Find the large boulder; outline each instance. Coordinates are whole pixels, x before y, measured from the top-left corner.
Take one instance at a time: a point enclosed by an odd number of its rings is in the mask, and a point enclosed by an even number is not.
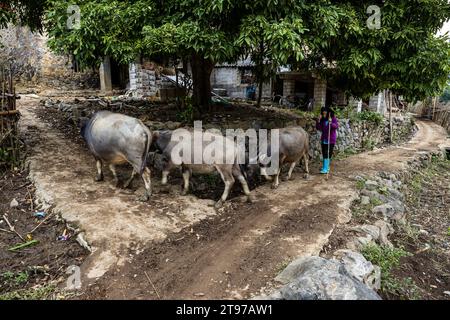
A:
[[[355,272],[360,278],[364,278],[366,273],[374,271],[367,264],[361,263],[360,257],[353,255],[346,258],[346,263],[341,262],[333,259],[329,260],[316,256],[299,258],[290,264],[275,280],[286,284],[281,289],[269,296],[270,299],[287,300],[379,300],[381,299],[377,293],[371,289],[355,276],[352,272]],[[352,259],[360,260],[357,267]]]

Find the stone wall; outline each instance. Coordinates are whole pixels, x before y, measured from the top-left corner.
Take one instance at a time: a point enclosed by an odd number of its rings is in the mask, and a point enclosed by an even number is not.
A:
[[[148,96],[155,96],[158,88],[156,82],[156,74],[155,70],[150,69],[145,67],[147,66],[136,62],[130,64],[129,68],[130,82],[130,89],[133,95],[137,97]]]
[[[369,121],[357,121],[353,122],[348,119],[339,119],[339,126],[336,147],[336,152],[355,152],[363,150],[369,150],[376,147],[380,147],[389,143],[390,136],[389,131],[389,122],[386,118],[382,124],[378,125]],[[399,115],[393,117],[394,143],[406,140],[415,131],[415,127],[413,119],[410,115]],[[307,123],[306,129],[310,135],[310,144],[314,157],[320,157],[321,153],[320,138],[322,134],[315,129],[315,123]]]
[[[99,83],[98,77],[96,73],[91,71],[83,72],[74,72],[71,57],[57,55],[50,51],[47,45],[47,36],[36,33],[32,33],[27,27],[18,27],[10,26],[9,28],[0,30],[0,41],[3,47],[0,47],[0,55],[1,63],[7,64],[14,63],[16,79],[18,86],[32,86],[37,84],[60,89],[78,89],[98,87]]]

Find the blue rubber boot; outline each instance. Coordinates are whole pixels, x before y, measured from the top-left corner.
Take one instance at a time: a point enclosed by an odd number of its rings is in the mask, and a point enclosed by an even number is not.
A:
[[[325,174],[329,173],[329,171],[330,159],[323,159],[323,167],[321,171],[320,172],[321,174]]]

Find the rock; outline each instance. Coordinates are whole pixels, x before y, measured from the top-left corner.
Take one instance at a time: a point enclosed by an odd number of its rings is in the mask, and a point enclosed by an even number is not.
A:
[[[374,240],[370,234],[366,234],[366,236],[357,237],[355,240],[356,240],[357,248],[361,248],[370,244],[371,243],[373,243],[373,239]]]
[[[373,208],[372,211],[375,214],[381,214],[383,217],[388,218],[392,218],[395,213],[395,211],[394,207],[390,204],[382,204],[384,205],[380,205]]]
[[[391,218],[393,220],[401,224],[405,224],[406,223],[406,219],[405,218],[406,216],[405,212],[398,212],[394,214]]]
[[[80,245],[80,246],[84,248],[90,252],[92,252],[92,250],[90,246],[86,240],[85,239],[85,234],[83,233],[79,233],[76,238],[76,240]]]
[[[366,284],[370,288],[375,289],[379,289],[381,282],[381,273],[379,267],[375,268],[372,263],[366,260],[363,255],[357,252],[349,250],[337,250],[334,254],[337,260],[343,263],[348,272],[359,280]]]
[[[387,190],[390,196],[394,199],[401,201],[404,199],[404,195],[402,193],[397,190],[393,188],[389,187]]]
[[[421,229],[420,231],[419,229],[419,234],[424,235],[429,235],[429,232],[423,229]]]
[[[295,260],[288,265],[274,280],[282,284],[287,284],[293,281],[309,268],[316,267],[320,267],[320,264],[325,265],[327,261],[324,259],[320,260],[310,259],[313,257],[302,257]]]
[[[10,208],[15,208],[19,206],[19,204],[17,200],[15,199],[13,199],[10,204]]]
[[[175,122],[169,121],[165,123],[167,129],[170,130],[174,130],[179,128],[180,126],[181,128],[181,123],[179,122]]]
[[[395,183],[394,181],[394,186],[395,188],[400,189],[401,185],[402,187],[402,182],[400,181],[396,181]]]
[[[444,291],[443,294],[450,296],[450,291]]]
[[[383,245],[390,246],[388,247],[393,247],[393,244],[389,241],[388,236],[394,232],[392,225],[385,221],[381,220],[377,220],[374,225],[378,227],[380,231],[379,239],[378,239],[380,244]]]
[[[366,189],[371,191],[376,190],[379,186],[378,182],[377,182],[373,180],[367,180],[365,183],[365,187]]]
[[[360,203],[362,204],[360,205],[366,205],[370,204],[370,198],[367,196],[362,196],[361,199]]]
[[[375,265],[374,268],[374,272],[370,275],[368,276],[367,281],[367,285],[371,288],[375,290],[380,290],[381,288],[381,269],[380,267]]]
[[[372,240],[376,241],[379,239],[380,235],[380,228],[376,226],[370,225],[361,225],[352,228],[349,230],[355,231],[362,234],[367,235],[367,234],[371,236],[372,238]]]
[[[389,180],[391,180],[393,182],[397,181],[397,178],[395,174],[390,174],[389,176]]]
[[[197,293],[192,294],[196,297],[203,297],[206,295],[204,293],[200,292],[198,293]]]
[[[288,266],[289,275],[296,275],[294,280],[290,282],[280,289],[279,292],[271,295],[276,299],[293,300],[380,300],[379,295],[351,274],[342,263],[335,260],[329,260],[319,257],[305,257],[296,260],[293,265]]]
[[[398,213],[403,213],[405,211],[405,207],[403,203],[401,201],[397,200],[392,200],[387,203],[393,207],[395,212]]]
[[[366,190],[365,189],[361,191],[361,195],[366,196],[367,196],[371,199],[376,199],[382,202],[387,202],[389,199],[385,196],[381,194],[376,191],[372,191]]]
[[[375,244],[375,242],[371,235],[367,233],[364,233],[364,235],[356,236],[348,240],[345,246],[345,248],[355,251],[359,251],[364,247],[370,244]]]
[[[143,123],[152,130],[162,130],[166,127],[164,123],[156,121],[146,121],[148,122]]]

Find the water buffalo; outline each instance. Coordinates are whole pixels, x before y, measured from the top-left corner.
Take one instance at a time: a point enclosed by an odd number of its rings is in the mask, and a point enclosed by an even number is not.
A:
[[[281,172],[281,169],[284,164],[289,163],[290,167],[286,180],[290,180],[292,177],[292,173],[297,163],[303,158],[305,165],[305,178],[308,178],[309,172],[308,162],[309,160],[309,135],[302,127],[286,127],[288,128],[279,129],[279,150],[271,150],[271,146],[269,143],[267,152],[260,151],[259,155],[260,169],[261,173],[268,181],[273,180],[272,188],[275,189],[279,187],[279,176]],[[261,162],[264,158],[278,155],[279,159],[279,167],[276,171],[275,178],[273,179],[266,173],[267,165],[262,164]],[[251,162],[256,162],[254,158]]]
[[[220,175],[225,185],[224,191],[220,199],[215,205],[216,208],[221,207],[228,197],[230,191],[236,179],[240,182],[248,202],[252,202],[252,197],[246,180],[237,161],[237,152],[235,143],[219,134],[213,134],[215,141],[221,141],[220,151],[212,157],[203,157],[201,163],[196,164],[194,161],[195,154],[200,155],[204,155],[203,151],[208,147],[209,143],[204,141],[198,147],[194,143],[194,136],[192,132],[186,131],[187,138],[182,141],[172,141],[173,132],[169,131],[154,131],[154,144],[159,151],[162,152],[164,164],[162,175],[162,185],[166,185],[170,171],[177,166],[181,166],[184,184],[183,189],[183,194],[187,194],[189,187],[189,181],[192,174],[209,174],[217,171]],[[189,161],[185,161],[180,164],[175,164],[173,160],[173,152],[175,148],[179,148],[191,149],[191,157]],[[224,149],[225,143],[227,147]],[[225,161],[227,159],[232,161]]]
[[[120,164],[129,163],[133,168],[131,176],[123,187],[127,188],[130,185],[136,174],[142,175],[146,191],[144,195],[140,200],[147,201],[151,195],[151,173],[146,164],[148,152],[151,145],[153,136],[151,132],[140,120],[121,114],[114,113],[107,111],[100,111],[95,113],[91,119],[82,121],[81,126],[81,134],[95,158],[97,162],[97,172],[96,181],[101,181],[104,179],[102,168],[104,162],[109,163],[109,167],[114,177],[115,186],[117,187],[119,183],[115,166]]]

